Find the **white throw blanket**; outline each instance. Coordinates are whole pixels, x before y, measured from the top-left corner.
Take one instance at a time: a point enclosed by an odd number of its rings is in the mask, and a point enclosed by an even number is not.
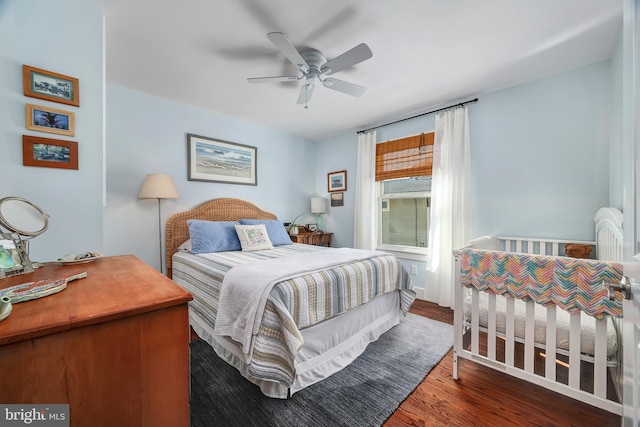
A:
[[[304,274],[385,254],[381,252],[347,248],[337,248],[331,250],[300,254],[292,257],[271,259],[234,267],[226,273],[221,286],[218,310],[215,323],[214,334],[229,337],[242,344],[243,351],[250,359],[253,337],[258,331],[268,296],[273,286],[279,282]]]

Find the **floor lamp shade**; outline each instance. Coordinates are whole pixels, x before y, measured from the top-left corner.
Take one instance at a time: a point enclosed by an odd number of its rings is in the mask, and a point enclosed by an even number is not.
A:
[[[138,193],[138,198],[149,199],[147,198],[166,199],[175,199],[179,197],[176,187],[172,178],[170,175],[160,174],[148,174],[145,179]]]
[[[158,224],[160,272],[163,273],[162,250],[162,241],[161,218],[160,203],[162,199],[175,199],[179,198],[178,192],[171,176],[163,174],[148,174],[145,179],[138,193],[138,198],[143,199],[157,199],[158,203]]]

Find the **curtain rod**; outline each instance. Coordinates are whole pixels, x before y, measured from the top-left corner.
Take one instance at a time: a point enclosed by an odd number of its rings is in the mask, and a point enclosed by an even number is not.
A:
[[[416,115],[395,121],[380,125],[370,128],[358,131],[357,130],[357,134],[363,133],[383,127],[394,124],[426,115],[432,114],[440,111],[456,107],[465,105],[465,104],[477,102],[480,99],[476,98],[475,99],[467,101],[462,102],[457,104],[427,112]]]

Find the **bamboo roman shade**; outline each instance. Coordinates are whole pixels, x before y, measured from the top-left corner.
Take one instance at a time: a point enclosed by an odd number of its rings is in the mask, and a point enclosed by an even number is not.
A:
[[[377,144],[376,147],[376,181],[398,178],[403,178],[417,176],[430,176],[432,172],[434,133],[432,132]]]

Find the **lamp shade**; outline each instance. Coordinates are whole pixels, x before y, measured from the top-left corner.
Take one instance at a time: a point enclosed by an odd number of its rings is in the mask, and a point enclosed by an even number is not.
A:
[[[317,214],[322,213],[326,213],[327,211],[326,205],[326,201],[324,198],[316,197],[311,199],[311,213],[315,213]]]
[[[148,174],[145,179],[138,193],[138,198],[149,199],[147,198],[164,199],[175,199],[179,197],[176,187],[172,178],[170,175],[160,174]]]

